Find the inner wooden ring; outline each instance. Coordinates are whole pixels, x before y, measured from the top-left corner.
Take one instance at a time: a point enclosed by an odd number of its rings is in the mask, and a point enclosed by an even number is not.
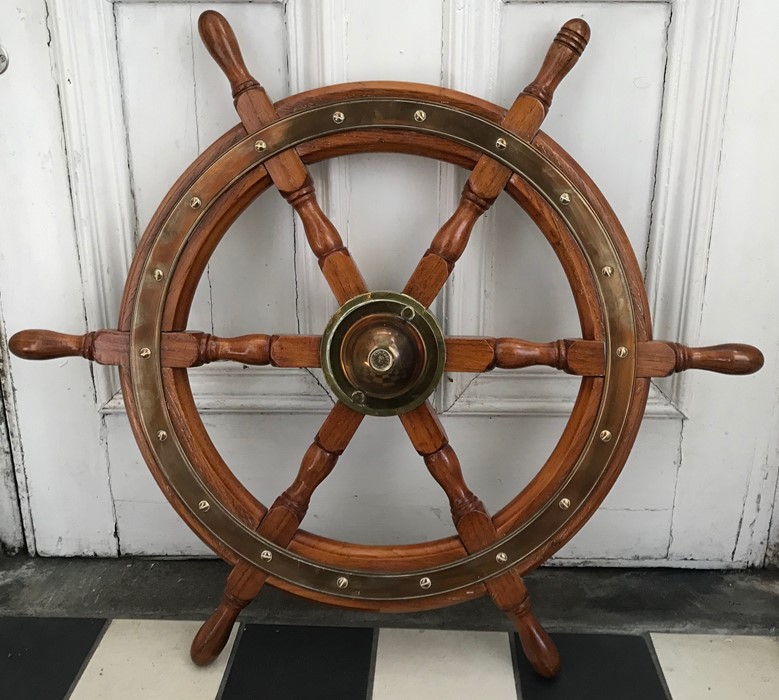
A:
[[[209,212],[189,244],[176,273],[180,284],[167,300],[164,325],[165,329],[183,328],[197,281],[216,243],[241,210],[269,184],[263,168],[258,169],[235,184],[228,194]],[[186,451],[199,457],[192,464],[247,524],[252,525],[260,519],[265,509],[242,488],[215,452],[199,420],[188,420],[194,408],[185,371],[165,370],[166,398],[178,430],[189,440]],[[465,554],[456,538],[400,547],[367,547],[337,542],[300,532],[290,549],[315,559],[367,569],[406,570],[459,558]],[[497,526],[505,533],[534,511],[534,505],[560,482],[580,451],[576,443],[587,433],[589,407],[598,400],[600,380],[585,379],[570,422],[551,458],[530,486],[494,517]],[[518,178],[513,178],[508,189],[539,224],[557,252],[576,295],[584,336],[590,338],[600,336],[599,309],[593,302],[591,273],[567,230],[552,209]],[[379,134],[345,134],[320,138],[297,148],[308,162],[347,153],[382,150],[415,153],[472,167],[478,154],[439,138],[416,134],[411,140],[408,133],[383,131]],[[178,196],[207,164],[246,133],[240,127],[224,137],[191,167],[163,204],[139,247],[139,256]],[[591,203],[604,221],[612,224],[608,231],[614,241],[615,233],[606,204],[591,194],[594,188],[550,140],[541,138],[541,143],[574,181],[580,183],[582,191],[590,190]],[[636,263],[620,229],[616,230],[616,244],[630,281],[631,290],[643,291]],[[122,309],[122,326],[126,326],[138,279],[138,256],[129,277]],[[555,541],[557,547],[569,538],[587,517],[571,520],[563,537]],[[435,604],[444,604],[481,590],[481,585],[469,590],[455,592]],[[231,562],[236,557],[205,535],[206,542]],[[551,542],[534,559],[521,565],[523,572],[547,556]],[[382,610],[394,607],[428,607],[434,598],[423,604],[393,606],[382,601]],[[337,603],[362,607],[378,607],[338,598]],[[624,462],[622,454],[611,468],[614,478]],[[639,340],[647,333],[646,319],[640,319]],[[590,512],[594,509],[614,479],[608,476],[605,487]],[[305,591],[307,596],[334,602],[328,596]],[[641,414],[626,426],[633,435]],[[312,97],[302,95],[278,105],[281,112],[285,103]],[[636,398],[646,391],[637,385]],[[633,441],[629,434],[625,455]],[[424,97],[429,100],[431,89],[425,89]],[[386,561],[390,553],[398,559]]]

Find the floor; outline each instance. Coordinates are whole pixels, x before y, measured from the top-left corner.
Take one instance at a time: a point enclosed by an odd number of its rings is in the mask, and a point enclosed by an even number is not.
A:
[[[779,698],[779,571],[731,572],[543,568],[527,578],[538,616],[552,633],[563,658],[563,672],[553,683],[537,678],[529,668],[506,619],[484,598],[448,608],[411,614],[386,615],[345,610],[314,604],[269,587],[245,610],[225,652],[209,669],[191,665],[187,651],[194,633],[220,596],[228,567],[217,561],[35,559],[0,556],[0,700],[127,699],[225,698],[377,700],[485,699],[672,700]]]
[[[555,634],[563,660],[563,672],[554,682],[536,677],[517,649],[517,638],[507,632],[237,624],[227,649],[215,663],[206,669],[195,667],[188,658],[189,644],[200,623],[190,621],[75,618],[26,618],[0,617],[0,697],[16,700],[97,700],[180,699],[195,700],[262,698],[266,700],[336,699],[341,700],[452,700],[477,697],[492,700],[622,699],[641,700],[739,700],[776,698],[779,685],[779,638],[767,636],[668,634],[630,635],[600,634]]]

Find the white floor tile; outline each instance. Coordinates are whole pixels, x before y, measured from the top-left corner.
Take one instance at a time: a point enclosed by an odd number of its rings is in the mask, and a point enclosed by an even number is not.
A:
[[[477,632],[382,629],[379,634],[372,700],[450,700],[480,698],[492,700],[517,700],[508,634],[497,632]]]
[[[674,634],[651,634],[652,639],[668,685],[674,700],[775,700],[779,695],[779,638],[746,636],[717,636]]]
[[[195,667],[189,656],[190,644],[201,623],[197,622],[142,620],[115,620],[111,623],[71,696],[71,700],[136,700],[149,698],[156,700],[213,700],[218,691],[235,637],[237,625],[225,650],[211,666],[204,668]]]

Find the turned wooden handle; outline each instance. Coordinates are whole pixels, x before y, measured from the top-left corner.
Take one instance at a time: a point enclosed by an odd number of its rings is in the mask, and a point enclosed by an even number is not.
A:
[[[689,347],[676,343],[671,343],[676,355],[676,365],[675,370],[679,372],[691,369],[703,370],[732,375],[745,375],[754,373],[761,369],[764,363],[764,357],[761,351],[754,346],[743,344],[726,344],[704,347]]]
[[[198,22],[199,32],[203,42],[210,54],[229,80],[234,98],[243,91],[249,88],[258,86],[257,82],[249,72],[243,58],[235,35],[228,21],[219,13],[209,9],[201,14]]]
[[[581,19],[570,19],[559,31],[548,51],[541,68],[532,83],[526,87],[523,93],[534,97],[542,103],[547,112],[550,108],[554,93],[560,83],[576,63],[586,47],[590,38],[590,29],[588,23]]]
[[[82,357],[93,360],[95,332],[82,335],[74,335],[39,329],[30,329],[21,331],[12,336],[9,342],[9,347],[12,353],[18,357],[30,360],[38,360],[55,359],[67,357]]]

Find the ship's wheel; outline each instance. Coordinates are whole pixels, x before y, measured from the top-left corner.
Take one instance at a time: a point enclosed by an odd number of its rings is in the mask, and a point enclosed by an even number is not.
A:
[[[78,354],[99,363],[119,365],[126,409],[138,444],[156,481],[180,516],[212,550],[233,566],[222,601],[193,641],[192,657],[198,665],[212,661],[224,647],[236,617],[267,582],[310,599],[341,606],[384,611],[416,610],[443,606],[487,593],[513,621],[530,662],[545,677],[555,676],[560,664],[556,649],[532,611],[522,576],[546,560],[578,531],[606,496],[628,456],[645,409],[650,379],[693,367],[737,375],[755,372],[762,364],[762,354],[750,345],[729,345],[696,349],[652,340],[649,312],[640,269],[621,225],[598,189],[569,155],[539,129],[558,84],[579,58],[589,39],[589,27],[582,19],[567,22],[554,40],[538,75],[508,110],[453,90],[408,83],[352,83],[302,93],[273,104],[245,66],[231,29],[222,15],[209,11],[200,16],[200,36],[229,80],[241,123],[220,138],[189,166],[160,205],[138,247],[124,291],[117,329],[72,336],[41,330],[22,331],[10,340],[13,353],[34,360]],[[321,336],[253,335],[227,339],[185,330],[196,286],[217,243],[243,210],[273,184],[298,213],[322,272],[340,306]],[[349,154],[380,151],[407,153],[452,163],[471,171],[456,211],[437,233],[402,291],[370,291],[336,229],[319,207],[306,164]],[[446,337],[429,309],[465,248],[473,225],[503,190],[530,215],[554,249],[574,295],[583,338],[538,344],[516,338]],[[578,397],[560,440],[531,483],[493,516],[466,484],[455,452],[428,399],[444,372],[483,372],[495,368],[518,369],[543,364],[582,377]],[[281,367],[321,367],[338,400],[309,447],[292,485],[267,508],[238,481],[212,444],[195,406],[186,368],[220,360]],[[457,534],[447,539],[397,546],[371,546],[332,540],[299,529],[314,490],[330,473],[366,415],[398,416],[416,451],[448,497]]]

